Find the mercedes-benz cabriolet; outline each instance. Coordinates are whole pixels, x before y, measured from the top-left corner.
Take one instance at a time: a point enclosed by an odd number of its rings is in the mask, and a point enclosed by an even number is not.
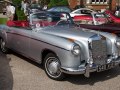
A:
[[[65,76],[65,74],[83,74],[87,77],[89,77],[91,72],[95,72],[95,71],[99,72],[110,69],[114,67],[120,63],[120,57],[119,59],[120,53],[120,40],[114,35],[109,33],[101,32],[94,32],[94,31],[82,28],[75,25],[71,18],[69,14],[61,12],[62,13],[54,12],[38,12],[36,13],[31,13],[27,21],[9,21],[8,20],[7,25],[0,25],[0,47],[2,52],[6,53],[10,50],[12,50],[24,56],[41,64],[43,64],[44,68],[45,71],[48,76],[49,77],[55,80],[62,80]]]

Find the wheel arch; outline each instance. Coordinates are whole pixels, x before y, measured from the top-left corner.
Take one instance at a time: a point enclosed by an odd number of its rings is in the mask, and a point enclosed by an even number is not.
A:
[[[6,31],[0,31],[0,39],[4,39],[7,43],[7,35]]]
[[[4,39],[1,37],[0,35],[0,39]]]
[[[43,63],[46,56],[47,55],[50,53],[52,53],[56,55],[57,57],[57,54],[52,50],[48,49],[44,49],[41,54],[41,61],[42,59],[41,63]]]

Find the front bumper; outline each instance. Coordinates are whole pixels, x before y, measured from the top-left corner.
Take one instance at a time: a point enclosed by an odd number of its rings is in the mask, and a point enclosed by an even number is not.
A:
[[[68,74],[83,74],[87,77],[89,77],[91,72],[93,72],[97,71],[98,67],[98,65],[92,64],[93,65],[87,64],[86,66],[84,65],[80,65],[79,67],[75,68],[69,68],[61,67],[61,71]],[[111,61],[114,63],[114,67],[120,64],[120,56],[117,60]]]

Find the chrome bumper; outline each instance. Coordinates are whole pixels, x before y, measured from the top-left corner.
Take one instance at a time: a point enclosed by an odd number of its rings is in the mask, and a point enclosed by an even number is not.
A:
[[[61,67],[61,71],[68,74],[84,74],[86,76],[84,77],[89,77],[91,72],[93,72],[97,71],[98,65],[92,64],[93,65],[87,64],[86,66],[82,65],[77,68],[69,68]],[[116,59],[118,60],[111,61],[115,63],[115,66],[114,67],[120,64],[120,58]]]

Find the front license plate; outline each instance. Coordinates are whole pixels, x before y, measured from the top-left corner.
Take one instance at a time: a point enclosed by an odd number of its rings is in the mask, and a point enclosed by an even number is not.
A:
[[[98,66],[97,71],[98,72],[99,72],[113,68],[115,65],[115,63],[114,62],[107,64]]]

